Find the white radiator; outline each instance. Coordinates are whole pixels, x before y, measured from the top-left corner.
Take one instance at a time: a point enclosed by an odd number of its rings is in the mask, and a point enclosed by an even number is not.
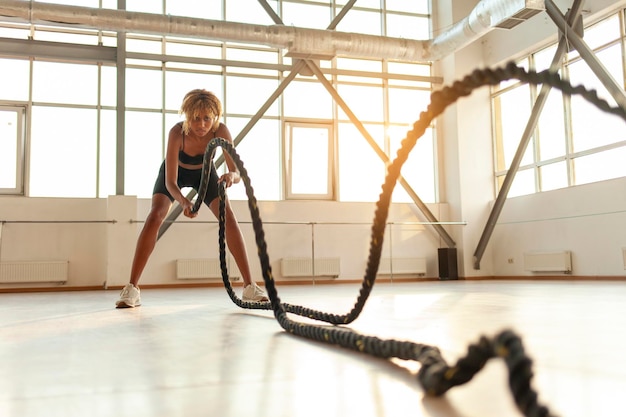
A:
[[[340,273],[340,258],[315,258],[315,269],[313,272],[313,263],[311,258],[281,258],[281,274],[286,277],[319,276],[325,276],[338,277]]]
[[[47,283],[51,282],[60,283],[65,283],[68,279],[68,271],[69,261],[6,261],[0,263],[0,283]]]
[[[552,251],[550,252],[536,252],[524,253],[524,267],[526,271],[535,272],[557,272],[572,273],[571,257],[571,251]]]
[[[381,258],[378,271],[378,275],[417,275],[422,276],[426,274],[426,258]]]
[[[184,280],[187,279],[201,279],[220,278],[222,277],[220,265],[220,260],[217,258],[210,258],[206,259],[180,259],[176,260],[176,278]],[[227,257],[227,266],[229,277],[234,280],[240,277],[241,275],[234,261]]]

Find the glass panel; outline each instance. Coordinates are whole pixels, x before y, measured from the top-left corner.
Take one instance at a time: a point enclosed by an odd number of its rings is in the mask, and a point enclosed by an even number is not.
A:
[[[30,35],[30,29],[25,25],[24,29],[12,28],[6,28],[0,27],[0,37],[6,38],[23,39],[28,39]]]
[[[163,1],[156,1],[134,0],[126,0],[126,10],[140,12],[156,14],[163,14]]]
[[[339,199],[343,202],[374,202],[378,201],[385,174],[385,165],[362,135],[352,123],[340,123],[338,136],[339,186]],[[384,150],[384,127],[377,125],[365,125],[366,129],[378,144],[380,148]]]
[[[166,0],[166,13],[175,16],[183,16],[203,19],[220,20],[222,19],[222,0]]]
[[[324,128],[292,126],[290,140],[290,159],[289,163],[291,194],[317,194],[326,195],[330,194],[329,183],[329,173],[330,175],[329,163],[330,141],[328,128]]]
[[[402,167],[401,174],[423,202],[427,203],[433,203],[436,201],[435,186],[435,166],[434,141],[432,129],[427,129],[422,137],[419,138]],[[398,150],[401,148],[401,142],[405,137],[410,127],[397,127],[389,128],[390,142],[390,159],[396,159]],[[412,199],[401,185],[397,184],[394,190],[392,202],[413,202]]]
[[[386,19],[387,24],[386,27],[387,36],[392,37],[408,39],[413,39],[426,40],[430,39],[430,19],[426,17],[421,17],[391,14],[387,14]]]
[[[382,87],[372,87],[352,85],[338,85],[338,92],[350,109],[360,121],[380,121],[384,120],[383,105],[384,99]],[[342,120],[349,119],[340,107],[338,117]]]
[[[104,106],[116,106],[117,100],[117,67],[103,66],[101,68],[101,104]]]
[[[98,197],[105,198],[116,193],[116,150],[117,148],[116,143],[117,127],[116,112],[113,110],[101,110],[100,133],[99,162],[99,186]]]
[[[38,28],[34,33],[33,39],[41,41],[45,41],[65,43],[70,43],[90,45],[97,45],[99,40],[96,31],[90,34],[86,33],[82,34],[60,32],[54,31],[49,31],[44,29]]]
[[[228,0],[226,3],[226,21],[249,23],[253,24],[270,25],[274,23],[270,16],[263,8],[258,1],[240,0]]]
[[[198,73],[167,71],[165,73],[166,86],[165,93],[165,109],[178,111],[182,103],[185,94],[194,89],[205,89],[213,92],[219,97],[222,93],[222,76]]]
[[[412,13],[427,14],[429,13],[429,0],[415,0],[411,1],[401,0],[386,0],[385,4],[388,11],[392,10]]]
[[[0,67],[2,70],[3,75],[0,79],[0,90],[2,100],[12,100],[27,101],[29,94],[30,63],[26,60],[8,59],[0,59]]]
[[[282,19],[285,25],[290,26],[310,28],[326,29],[331,22],[330,9],[328,6],[321,6],[309,4],[305,4],[289,3],[283,2],[282,7]],[[265,11],[262,13],[266,15]]]
[[[210,59],[221,59],[222,48],[221,47],[198,44],[191,43],[175,42],[170,41],[166,43],[166,52],[168,55]]]
[[[539,160],[542,161],[565,155],[566,151],[566,137],[564,116],[563,97],[561,91],[556,89],[551,89],[548,96],[538,122],[539,134]]]
[[[278,53],[273,50],[268,50],[266,51],[249,49],[237,48],[231,48],[226,49],[226,57],[228,60],[241,61],[257,62],[261,63],[276,64],[278,63]]]
[[[568,187],[568,181],[567,166],[565,160],[560,162],[539,167],[541,178],[541,191],[546,191]]]
[[[623,163],[626,159],[626,147],[619,148],[610,150],[581,157],[574,159],[575,181],[575,185],[579,185],[599,181],[626,176],[626,164]]]
[[[127,107],[133,107],[159,109],[163,107],[162,71],[158,70],[153,70],[130,68],[126,68],[126,103]]]
[[[399,74],[408,74],[416,76],[422,76],[431,77],[431,66],[427,64],[408,63],[400,62],[388,62],[387,66],[390,73]]]
[[[323,86],[318,82],[306,82],[292,81],[285,90],[283,94],[285,117],[323,118],[328,119],[332,118],[332,98]]]
[[[549,47],[544,49],[534,54],[534,62],[535,70],[538,72],[549,69],[553,59],[556,53],[557,47],[556,45]]]
[[[573,148],[577,152],[620,141],[626,139],[626,126],[621,119],[603,112],[580,96],[573,96],[571,100]],[[599,96],[609,100],[613,106],[615,102],[601,83],[585,62],[580,61],[570,66],[570,77],[574,85],[583,84],[588,88],[596,89]],[[621,56],[621,47],[615,46],[596,54],[610,73],[619,83],[623,83]]]
[[[380,61],[360,59],[340,58],[336,58],[336,64],[338,69],[380,73],[382,72],[382,62]]]
[[[137,112],[127,111],[126,115],[125,144],[125,195],[135,195],[142,199],[151,197],[154,183],[160,166],[164,158],[164,134],[162,124],[162,117],[160,113]],[[165,131],[169,131],[171,126],[167,126]]]
[[[33,106],[32,113],[30,163],[30,197],[77,197],[92,198],[96,196],[97,116],[97,110]]]
[[[530,113],[530,91],[528,85],[522,85],[497,97],[494,101],[494,106],[499,109],[501,123],[500,140],[497,144],[498,162],[497,170],[501,170],[508,169],[516,152],[529,117]],[[532,163],[533,159],[532,141],[531,140],[522,159],[521,165]]]
[[[593,50],[612,41],[619,39],[620,35],[620,25],[618,15],[614,14],[613,16],[602,21],[584,30],[584,40],[588,47]]]
[[[380,14],[379,12],[372,12],[357,10],[352,10],[346,14],[337,27],[337,31],[358,33],[382,36],[382,28]]]
[[[421,112],[425,111],[430,103],[430,91],[404,89],[396,88],[389,88],[389,121],[400,123],[411,123],[419,119]]]
[[[163,46],[161,39],[157,38],[149,40],[145,39],[134,39],[129,37],[126,41],[126,46],[127,52],[134,52],[150,54],[161,54]]]
[[[270,79],[248,78],[242,77],[230,76],[226,78],[226,113],[243,115],[247,114],[254,115],[275,91],[278,85],[278,80]],[[278,115],[279,111],[278,102],[278,98],[264,114],[267,115]],[[253,90],[255,94],[250,94]]]
[[[0,107],[0,189],[18,189],[18,178],[17,173],[18,160],[21,156],[21,152],[18,153],[18,145],[19,141],[18,134],[19,129],[18,122],[18,113],[13,110],[4,110]]]
[[[282,185],[281,176],[282,178],[280,121],[276,120],[260,119],[242,140],[236,148],[237,153],[240,157],[251,180],[251,184],[254,190],[254,194],[257,200],[274,201],[280,201]],[[234,140],[249,121],[249,119],[229,117],[227,123]],[[242,182],[228,189],[229,200],[247,200],[244,186]]]
[[[88,65],[35,61],[33,64],[33,101],[55,103],[97,105],[98,69],[97,65]]]
[[[358,0],[358,1],[355,5],[355,7],[366,8],[381,9],[381,0]],[[347,4],[349,0],[337,0],[334,2],[338,5],[339,5],[343,6]]]
[[[525,170],[519,170],[516,174],[508,194],[508,197],[514,197],[518,196],[531,194],[536,192],[535,187],[535,169],[527,169]],[[505,177],[499,177],[499,180],[503,181]]]

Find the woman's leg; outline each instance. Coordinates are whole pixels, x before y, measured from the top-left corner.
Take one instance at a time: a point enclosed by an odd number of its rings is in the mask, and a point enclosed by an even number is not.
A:
[[[166,195],[157,193],[153,195],[151,209],[146,219],[142,230],[138,238],[136,249],[132,265],[130,277],[130,283],[137,287],[138,282],[150,256],[156,244],[158,233],[161,226],[165,218],[171,207],[172,203]]]
[[[233,257],[242,276],[243,282],[243,286],[246,287],[252,282],[250,268],[244,238],[234,213],[231,207],[228,199],[226,199],[225,210],[225,234],[227,246]],[[210,204],[209,207],[216,217],[219,218],[219,198],[214,198]]]

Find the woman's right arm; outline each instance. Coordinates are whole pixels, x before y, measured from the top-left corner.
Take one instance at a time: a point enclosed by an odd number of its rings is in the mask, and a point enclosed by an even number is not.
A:
[[[184,215],[191,218],[195,217],[198,213],[192,213],[193,204],[183,194],[177,183],[179,150],[182,148],[182,130],[181,126],[177,124],[171,129],[169,133],[165,164],[165,184],[172,197],[182,206]]]

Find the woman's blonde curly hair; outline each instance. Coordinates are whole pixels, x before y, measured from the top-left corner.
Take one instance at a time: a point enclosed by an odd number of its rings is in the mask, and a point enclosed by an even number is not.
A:
[[[222,104],[215,94],[207,90],[201,89],[194,89],[186,94],[184,98],[178,114],[186,116],[183,125],[184,134],[189,134],[189,126],[188,122],[203,113],[208,112],[213,119],[212,131],[215,132],[220,126],[219,120],[222,114]]]

